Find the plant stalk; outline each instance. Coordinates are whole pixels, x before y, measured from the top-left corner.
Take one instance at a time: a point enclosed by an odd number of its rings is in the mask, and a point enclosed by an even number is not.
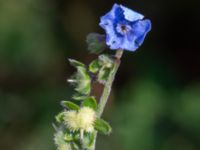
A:
[[[107,102],[109,98],[113,82],[115,78],[115,76],[117,72],[121,62],[121,60],[120,60],[123,54],[123,50],[119,49],[119,51],[118,49],[115,55],[115,59],[114,66],[110,74],[106,83],[105,84],[103,92],[98,105],[97,114],[96,112],[98,118],[100,118],[103,113],[104,110]],[[95,150],[96,139],[97,137],[97,132],[95,132],[95,136],[93,145],[92,146],[91,150]]]
[[[103,92],[101,97],[99,103],[97,111],[97,117],[101,117],[102,114],[105,108],[107,102],[110,95],[111,90],[113,82],[115,78],[115,76],[117,72],[120,65],[120,61],[121,63],[120,58],[122,57],[123,51],[124,50],[117,50],[116,54],[115,55],[115,59],[114,66],[110,74],[106,83],[105,84]]]

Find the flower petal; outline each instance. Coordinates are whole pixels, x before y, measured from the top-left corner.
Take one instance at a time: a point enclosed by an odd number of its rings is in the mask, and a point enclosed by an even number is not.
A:
[[[124,12],[124,16],[126,20],[127,19],[129,21],[133,22],[139,20],[141,20],[145,17],[143,15],[126,7],[122,5],[120,5],[120,6]]]
[[[101,25],[101,27],[105,29],[106,35],[106,44],[109,46],[111,46],[111,49],[117,48],[118,43],[119,44],[118,40],[119,42],[119,38],[118,38],[116,33],[114,29],[114,27],[112,23],[112,20],[108,19],[106,21],[107,24],[105,25]]]
[[[100,18],[100,24],[99,25],[103,28],[105,29],[106,27],[112,25],[114,20],[116,17],[116,10],[120,8],[121,7],[117,4],[114,4],[111,10],[112,11],[110,11],[105,15]]]
[[[114,24],[116,17],[114,16],[118,16],[118,13],[119,15],[121,9],[119,5],[115,4],[110,12],[100,18],[100,24],[99,24],[104,30],[105,28],[106,36],[106,43],[110,48],[111,49],[118,49],[120,44],[121,44],[121,40],[120,39],[116,33],[115,29],[114,28]],[[123,15],[123,11],[121,11],[122,16]]]
[[[106,39],[106,43],[110,48],[111,49],[119,49],[122,42],[122,38],[117,36],[114,31],[113,33],[107,34]]]
[[[137,45],[138,43],[138,46],[142,45],[142,42],[143,44],[145,38],[147,34],[151,29],[151,21],[147,19],[146,20],[136,21],[138,22],[134,23],[132,27],[133,27],[134,36],[136,37],[135,42]]]
[[[120,48],[126,50],[131,51],[135,51],[138,47],[138,46],[135,42],[136,37],[135,37],[133,32],[130,33],[123,38],[123,41],[120,46],[122,47]]]

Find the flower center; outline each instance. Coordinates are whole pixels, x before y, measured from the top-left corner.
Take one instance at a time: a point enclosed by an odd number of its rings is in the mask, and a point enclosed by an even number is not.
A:
[[[118,24],[116,28],[117,32],[123,35],[127,34],[131,29],[131,26],[123,24]]]
[[[121,29],[123,32],[126,32],[126,27],[127,26],[123,25],[122,24]]]

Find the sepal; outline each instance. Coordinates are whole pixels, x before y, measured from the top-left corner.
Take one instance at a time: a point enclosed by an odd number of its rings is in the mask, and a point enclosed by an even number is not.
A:
[[[64,121],[63,117],[64,119],[64,112],[60,112],[59,114],[55,116],[55,118],[58,123],[62,123]]]
[[[82,62],[72,59],[68,59],[68,60],[72,66],[77,67],[85,67],[85,66]]]
[[[95,98],[93,97],[89,97],[85,99],[82,104],[83,107],[89,107],[95,110],[97,109],[97,102]]]

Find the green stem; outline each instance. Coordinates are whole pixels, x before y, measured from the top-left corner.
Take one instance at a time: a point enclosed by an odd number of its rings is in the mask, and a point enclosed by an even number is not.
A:
[[[117,72],[120,65],[120,59],[123,53],[123,51],[121,50],[117,50],[116,55],[115,54],[116,59],[114,65],[114,66],[110,74],[106,83],[105,84],[103,92],[101,97],[99,103],[97,111],[97,117],[101,117],[102,114],[105,108],[107,102],[110,95],[111,90],[113,82],[115,78],[115,76]]]
[[[121,62],[121,60],[120,60],[122,56],[123,52],[123,50],[117,50],[116,54],[115,55],[116,60],[115,61],[114,66],[112,70],[104,87],[104,89],[101,97],[99,103],[97,111],[97,117],[101,117],[102,114],[104,110],[110,94],[113,82],[115,78],[115,76],[117,72]],[[97,137],[97,131],[95,134],[95,139],[92,147],[91,150],[95,150],[96,139]]]

